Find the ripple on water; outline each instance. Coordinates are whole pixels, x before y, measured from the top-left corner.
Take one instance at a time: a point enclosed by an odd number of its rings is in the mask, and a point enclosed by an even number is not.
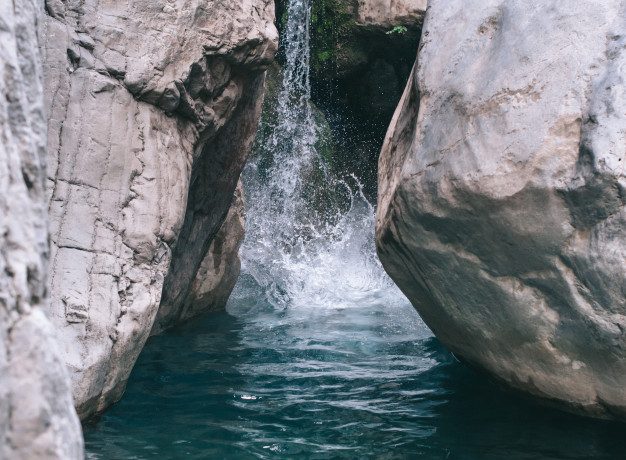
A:
[[[620,459],[626,447],[622,426],[582,419],[541,408],[507,395],[454,360],[430,335],[410,306],[386,308],[372,304],[361,308],[346,308],[322,315],[315,311],[286,311],[269,306],[230,305],[228,313],[211,315],[150,340],[136,365],[123,399],[97,421],[84,427],[89,459],[262,458],[402,458],[455,459]]]

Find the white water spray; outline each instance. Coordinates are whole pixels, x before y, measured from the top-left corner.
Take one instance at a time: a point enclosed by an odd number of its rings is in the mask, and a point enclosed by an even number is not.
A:
[[[309,36],[311,0],[289,0],[287,25],[283,40],[286,61],[276,109],[277,115],[267,139],[263,139],[243,175],[246,198],[246,236],[242,251],[242,278],[233,296],[253,298],[260,288],[268,301],[275,307],[302,306],[344,308],[373,302],[387,306],[399,304],[406,305],[407,301],[385,273],[376,255],[374,239],[374,209],[364,196],[357,180],[340,180],[330,172],[315,147],[318,132],[312,112],[309,68],[310,58]]]

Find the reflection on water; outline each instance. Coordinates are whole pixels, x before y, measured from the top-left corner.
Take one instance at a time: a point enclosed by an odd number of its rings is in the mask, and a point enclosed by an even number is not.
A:
[[[232,302],[227,313],[208,316],[149,341],[132,375],[124,398],[96,423],[84,427],[89,459],[321,458],[532,459],[624,459],[624,426],[583,419],[533,405],[504,393],[456,361],[435,341],[409,305],[391,307],[371,303],[364,308],[315,309],[282,309],[240,298]]]

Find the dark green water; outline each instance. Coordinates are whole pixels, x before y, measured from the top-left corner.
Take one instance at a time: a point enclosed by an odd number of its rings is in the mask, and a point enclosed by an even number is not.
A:
[[[124,398],[97,422],[84,427],[89,459],[331,458],[516,459],[626,459],[626,426],[586,420],[533,405],[506,394],[459,363],[434,340],[410,306],[387,306],[370,301],[352,308],[277,308],[241,295],[229,306],[228,313],[212,314],[149,341],[134,370]]]

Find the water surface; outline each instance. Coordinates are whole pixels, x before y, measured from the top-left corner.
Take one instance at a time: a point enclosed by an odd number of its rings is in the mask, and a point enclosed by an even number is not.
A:
[[[254,299],[237,298],[225,313],[209,315],[149,341],[131,376],[125,396],[96,423],[85,426],[88,459],[326,458],[435,459],[622,459],[626,450],[623,426],[579,418],[534,405],[503,392],[453,359],[432,337],[408,304],[390,308],[372,303],[352,308],[280,309]]]

